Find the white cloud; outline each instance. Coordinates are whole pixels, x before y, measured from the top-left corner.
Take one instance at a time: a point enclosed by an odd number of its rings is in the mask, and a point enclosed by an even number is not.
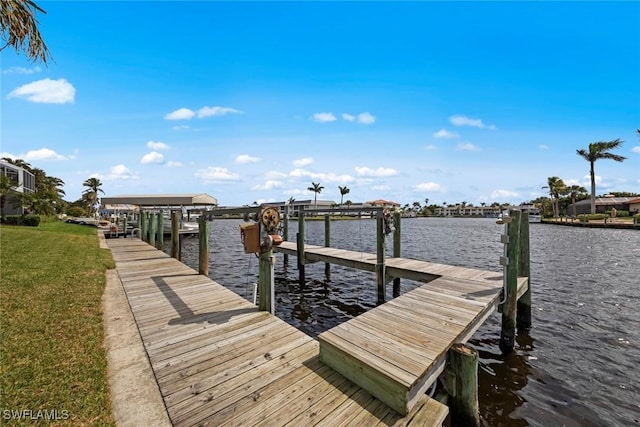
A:
[[[374,169],[367,167],[360,167],[358,166],[354,168],[359,176],[378,177],[387,177],[394,176],[398,174],[397,170],[391,168],[387,168],[381,167]]]
[[[454,115],[449,118],[450,123],[454,125],[459,127],[464,126],[476,127],[482,129],[487,129],[494,130],[496,129],[495,125],[485,125],[481,119],[474,119],[467,117],[463,115]]]
[[[162,142],[160,142],[148,141],[146,145],[149,148],[155,151],[160,151],[170,149],[168,145]]]
[[[480,151],[480,149],[478,147],[471,143],[461,143],[463,144],[458,144],[456,148],[457,151]]]
[[[313,120],[321,123],[332,122],[337,120],[334,114],[330,112],[320,112],[322,113],[317,113],[313,114]]]
[[[375,185],[371,187],[372,190],[379,191],[385,191],[390,190],[391,187],[387,185]]]
[[[317,173],[306,170],[300,168],[296,168],[289,173],[289,177],[300,178],[310,178],[314,180],[319,180],[321,184],[328,183],[349,183],[354,181],[354,179],[351,175],[343,174],[339,175],[334,173]]]
[[[545,144],[540,144],[539,146],[538,144],[538,148],[539,148],[543,150],[548,150],[551,148],[547,145]]]
[[[212,116],[219,116],[226,115],[231,113],[238,114],[243,113],[236,109],[229,107],[214,106],[214,107],[205,106],[199,109],[197,115],[200,119],[201,118]]]
[[[186,125],[177,125],[179,126],[174,126],[173,125],[172,130],[180,131],[178,130],[185,130],[190,129],[190,126]]]
[[[359,114],[358,113],[357,119],[358,123],[365,124],[371,124],[375,122],[377,118],[368,112],[364,112]]]
[[[109,174],[104,178],[108,180],[121,180],[138,179],[138,176],[130,171],[124,164],[120,164],[110,168]],[[96,177],[102,178],[101,176],[96,174]]]
[[[278,171],[270,171],[265,174],[265,179],[270,180],[278,180],[284,178],[286,178],[288,175],[282,172]]]
[[[632,146],[631,152],[636,153],[640,153],[640,146],[634,146],[633,148]]]
[[[188,108],[184,108],[184,107],[179,109],[165,115],[164,118],[167,120],[188,120],[194,117],[196,113]]]
[[[498,189],[500,190],[496,190],[492,191],[490,199],[496,201],[503,200],[507,200],[520,199],[521,195],[517,192],[509,190],[508,190]]]
[[[218,182],[233,181],[237,181],[241,178],[237,173],[233,173],[226,168],[216,167],[211,167],[211,166],[204,169],[200,169],[195,172],[195,176],[204,180],[208,182]]]
[[[18,157],[26,161],[41,160],[64,160],[73,159],[73,155],[68,157],[60,154],[50,149],[46,148],[42,148],[37,150],[31,150],[24,154],[22,154]]]
[[[264,184],[260,184],[253,187],[251,188],[254,190],[271,190],[275,188],[280,188],[284,184],[280,181],[274,180],[267,180]]]
[[[42,70],[39,66],[33,67],[35,68],[31,68],[19,67],[15,66],[7,69],[2,69],[2,74],[32,74],[41,72]]]
[[[432,144],[428,145],[423,148],[426,150],[437,150],[437,146],[436,146]]]
[[[154,151],[151,152],[146,154],[142,157],[142,158],[140,162],[143,164],[156,163],[162,163],[164,160],[164,155],[158,152]]]
[[[306,158],[297,159],[293,161],[293,163],[294,167],[299,168],[312,164],[314,160],[310,157],[304,157]]]
[[[32,102],[39,103],[52,103],[56,104],[73,103],[75,95],[75,88],[68,82],[64,79],[52,80],[48,78],[41,80],[23,85],[13,90],[6,98],[11,98],[15,97],[25,99]]]
[[[434,138],[447,139],[454,139],[459,138],[459,134],[454,132],[451,132],[443,128],[443,129],[440,130],[434,133],[433,136]]]
[[[424,182],[426,183],[421,183],[415,186],[414,185],[414,190],[420,192],[444,192],[445,190],[440,184],[433,182]]]
[[[235,158],[235,162],[239,164],[257,163],[260,159],[260,158],[248,155],[249,154],[240,154]]]
[[[183,166],[182,162],[176,161],[169,161],[165,163],[165,167],[181,167]]]
[[[356,117],[350,114],[344,113],[340,116],[345,120],[351,122],[355,121],[356,119]]]

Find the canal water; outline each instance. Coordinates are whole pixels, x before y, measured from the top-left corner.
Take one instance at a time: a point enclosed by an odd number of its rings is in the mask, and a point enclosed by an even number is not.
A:
[[[484,426],[640,426],[640,232],[633,230],[588,229],[531,223],[531,260],[533,299],[533,329],[517,336],[515,352],[503,357],[499,349],[500,315],[495,312],[469,341],[480,353],[479,380],[481,418]],[[374,274],[336,266],[331,266],[331,278],[324,277],[324,263],[308,264],[305,285],[299,286],[295,256],[284,267],[279,253],[276,272],[276,315],[309,335],[314,336],[375,306],[377,293]],[[402,257],[501,272],[498,261],[503,249],[498,237],[505,229],[490,219],[411,218],[402,220]],[[243,254],[238,220],[216,220],[211,225],[210,277],[251,301],[257,279],[258,261],[254,254]],[[331,222],[332,247],[375,253],[375,221],[368,219]],[[324,246],[324,221],[307,221],[306,226],[306,242]],[[183,238],[183,262],[197,269],[198,237]],[[420,283],[403,280],[402,293],[412,289]],[[298,223],[291,221],[290,240],[294,240]],[[387,251],[392,249],[391,235],[387,243]]]

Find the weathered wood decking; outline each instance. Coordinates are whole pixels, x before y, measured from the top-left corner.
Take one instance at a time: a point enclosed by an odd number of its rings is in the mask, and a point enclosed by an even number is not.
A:
[[[417,399],[417,403],[407,416],[403,416],[320,361],[318,355],[318,342],[272,315],[258,311],[254,305],[215,282],[137,239],[108,239],[107,243],[113,254],[116,266],[172,423],[177,426],[206,425],[288,425],[361,426],[392,425],[433,426],[441,424],[449,410],[445,406],[421,394]]]
[[[387,280],[398,277],[427,282],[421,286],[319,335],[321,360],[401,413],[406,414],[445,369],[448,351],[454,343],[465,343],[499,305],[503,290],[502,273],[486,271],[401,258],[385,258]],[[376,270],[377,257],[372,254],[305,244],[305,263],[322,261],[372,272]],[[297,255],[296,244],[284,241],[276,250],[291,255]],[[517,299],[528,290],[528,278],[520,276],[517,280]]]

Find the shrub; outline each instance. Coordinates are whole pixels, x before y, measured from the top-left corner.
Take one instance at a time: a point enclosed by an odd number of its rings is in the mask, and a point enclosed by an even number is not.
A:
[[[26,226],[31,226],[36,227],[39,225],[40,221],[40,217],[39,215],[29,214],[30,215],[25,215],[22,220],[22,224]]]
[[[618,210],[617,213],[617,217],[629,217],[629,211],[623,210]]]
[[[4,223],[10,225],[21,225],[22,223],[22,217],[18,215],[9,215],[4,217],[3,222]]]
[[[67,209],[67,213],[69,216],[76,217],[82,217],[86,214],[84,209],[80,207],[76,206],[74,206]]]
[[[579,221],[583,223],[588,222],[594,220],[602,220],[606,218],[608,219],[610,215],[606,214],[580,214],[582,215],[578,215],[578,217]]]

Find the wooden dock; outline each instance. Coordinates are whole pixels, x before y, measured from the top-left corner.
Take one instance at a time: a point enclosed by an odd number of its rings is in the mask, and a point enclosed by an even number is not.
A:
[[[502,273],[448,265],[397,257],[387,257],[385,261],[387,281],[396,278],[403,278],[417,281],[428,282],[443,277],[472,280],[492,287],[501,290],[503,277]],[[305,254],[305,263],[322,262],[349,267],[375,273],[377,261],[376,254],[305,244],[304,248]],[[286,241],[274,248],[274,251],[290,255],[297,256],[296,243]],[[527,277],[520,277],[518,281],[518,299],[526,290]]]
[[[499,305],[503,289],[503,274],[493,272],[408,259],[387,257],[384,261],[386,268],[386,282],[398,277],[426,282],[421,286],[319,335],[321,360],[401,413],[406,415],[445,369],[449,349],[456,343],[465,343]],[[372,272],[376,272],[377,256],[373,254],[304,244],[304,263],[325,262]],[[296,243],[284,242],[274,250],[297,257]],[[517,300],[528,290],[528,277],[517,277]]]
[[[448,413],[447,407],[423,394],[412,399],[415,404],[405,417],[341,374],[320,361],[318,342],[279,319],[265,312],[224,287],[136,238],[106,240],[114,256],[118,274],[122,283],[172,423],[177,426],[207,425],[322,426],[440,426]],[[392,313],[400,307],[408,308],[397,321],[422,308],[419,300],[432,291],[425,289],[414,295],[394,300],[396,305],[383,305]],[[477,295],[473,306],[494,300],[492,296]],[[377,330],[379,318],[372,320],[370,329]],[[465,311],[465,319],[474,316]],[[400,329],[397,336],[405,337]],[[433,361],[430,351],[426,357]],[[381,328],[380,337],[386,337]]]

